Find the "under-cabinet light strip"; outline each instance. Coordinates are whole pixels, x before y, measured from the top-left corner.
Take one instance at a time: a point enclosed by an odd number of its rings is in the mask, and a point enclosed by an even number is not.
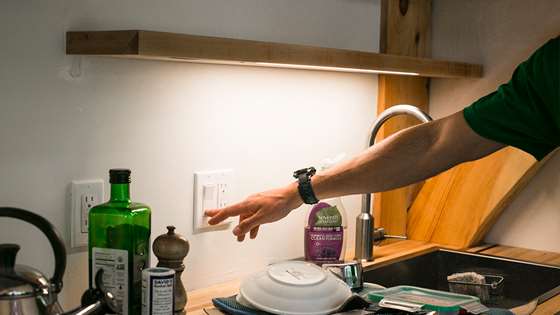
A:
[[[304,65],[291,64],[275,63],[261,62],[239,61],[220,60],[204,59],[177,58],[173,58],[187,62],[198,63],[220,64],[237,65],[255,66],[266,67],[312,70],[329,71],[343,72],[362,73],[383,74],[400,75],[415,76],[419,76],[419,73],[412,72],[408,72],[384,70],[364,69],[354,68],[336,67],[326,66]]]
[[[347,72],[368,73],[383,74],[404,75],[415,76],[419,76],[420,73],[395,71],[381,70],[366,69],[350,68],[336,67],[324,66],[302,65],[287,64],[273,63],[259,62],[255,62],[251,64],[254,64],[260,66],[278,67],[285,68],[303,69],[310,70],[319,70],[330,71]]]

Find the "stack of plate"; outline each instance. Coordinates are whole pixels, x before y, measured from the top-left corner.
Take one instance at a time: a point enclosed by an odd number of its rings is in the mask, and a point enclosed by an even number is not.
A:
[[[322,315],[334,312],[348,299],[352,296],[350,288],[342,281],[330,273],[311,263],[296,261],[287,261],[274,264],[250,276],[243,280],[237,300],[240,304],[257,309],[276,314],[295,315]]]

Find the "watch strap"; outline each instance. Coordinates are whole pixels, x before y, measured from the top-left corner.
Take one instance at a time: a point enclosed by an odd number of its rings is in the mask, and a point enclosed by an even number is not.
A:
[[[315,204],[319,202],[319,201],[316,197],[311,185],[311,178],[316,172],[315,168],[311,167],[295,171],[293,176],[298,180],[298,191],[302,200],[307,204]]]

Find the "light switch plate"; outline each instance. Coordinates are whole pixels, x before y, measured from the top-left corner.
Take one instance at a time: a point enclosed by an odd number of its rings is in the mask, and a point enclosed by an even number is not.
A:
[[[208,171],[194,172],[194,179],[193,229],[194,233],[198,233],[228,228],[232,220],[231,218],[217,225],[211,226],[208,223],[209,217],[205,216],[204,212],[209,209],[216,208],[222,208],[228,205],[232,187],[233,170],[229,169],[224,170]]]
[[[103,200],[104,193],[102,180],[80,180],[76,181],[72,181],[71,186],[70,198],[71,202],[71,223],[70,232],[71,248],[75,248],[86,247],[88,244],[88,230],[89,210],[94,206],[102,202]]]

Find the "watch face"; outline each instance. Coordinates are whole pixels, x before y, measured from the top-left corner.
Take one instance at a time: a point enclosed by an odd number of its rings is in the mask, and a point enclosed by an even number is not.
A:
[[[316,173],[316,169],[313,167],[308,167],[310,168],[305,168],[295,171],[293,176],[296,178],[300,176],[300,175],[307,174],[310,176],[312,176]]]
[[[308,170],[307,168],[303,168],[305,169],[300,169],[296,171],[295,171],[293,176],[296,178],[297,178],[301,175],[306,174]]]
[[[309,167],[311,168],[308,168],[308,172],[310,176],[311,176],[315,175],[316,171],[317,170],[313,167]]]

